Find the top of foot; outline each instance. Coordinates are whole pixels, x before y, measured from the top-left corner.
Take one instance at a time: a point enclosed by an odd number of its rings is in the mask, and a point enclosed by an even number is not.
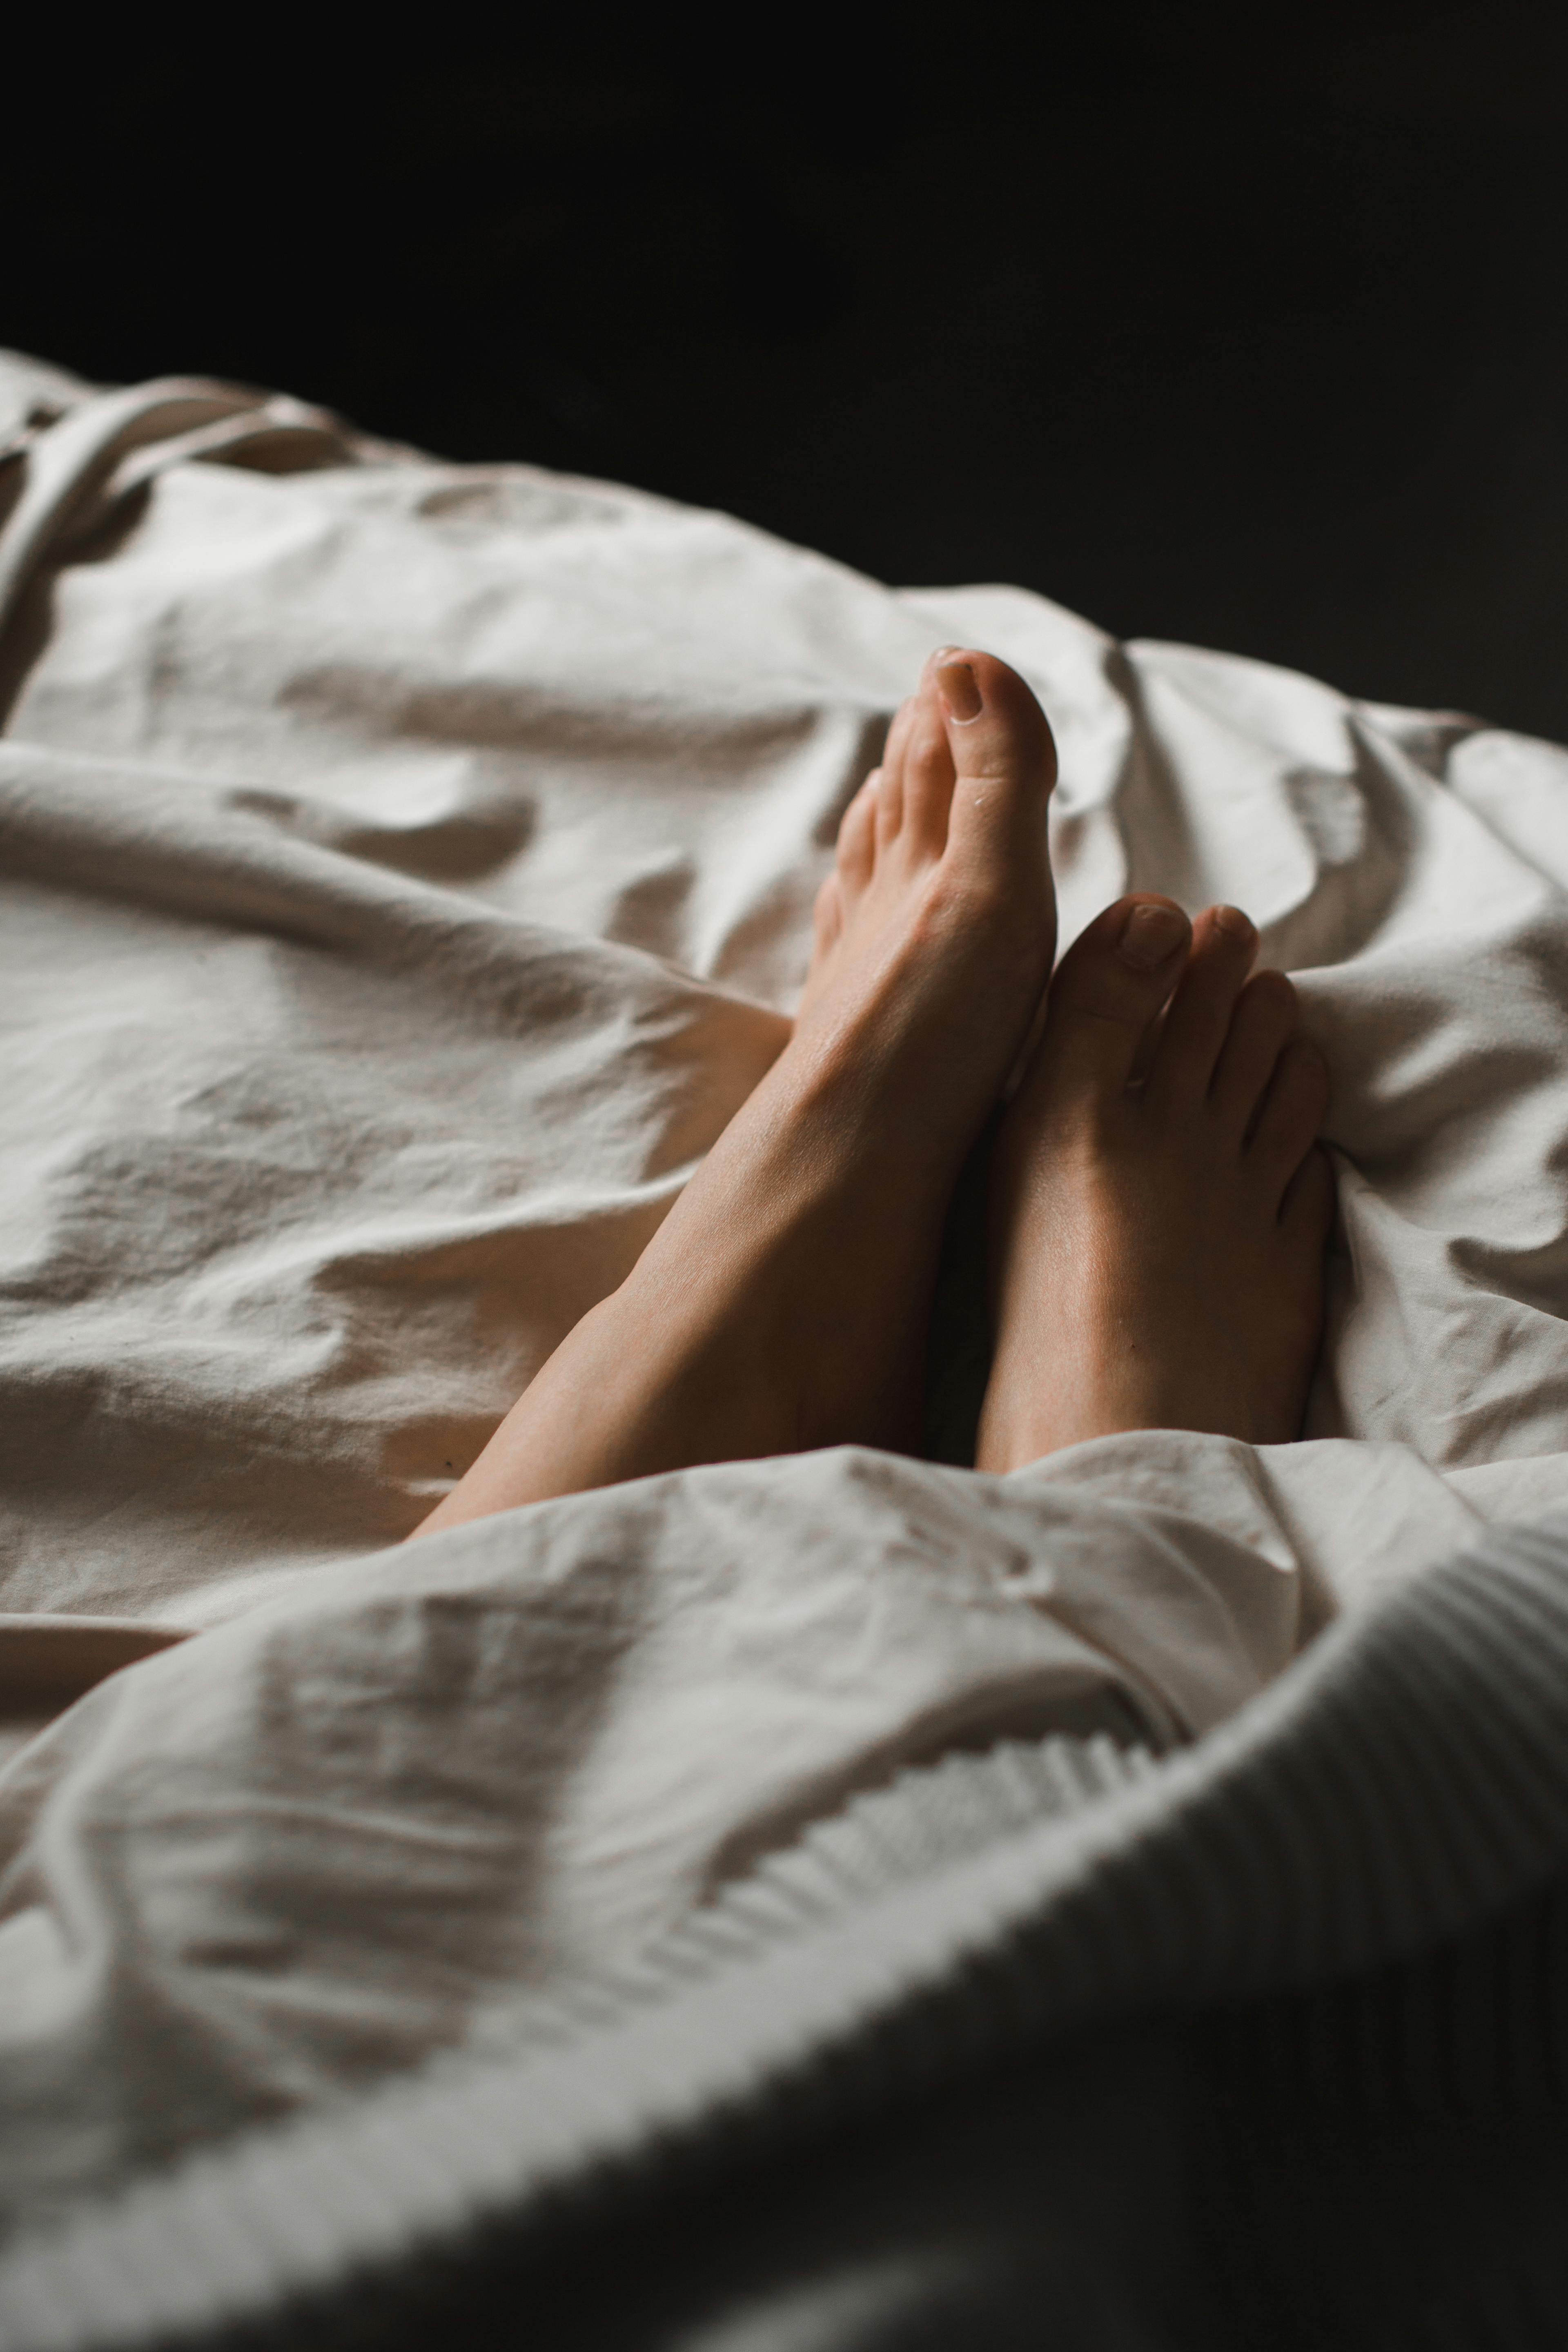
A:
[[[1047,803],[1056,777],[1056,749],[1045,716],[1028,686],[1001,660],[975,650],[947,647],[929,658],[917,690],[893,716],[882,760],[850,803],[840,826],[835,865],[817,896],[814,955],[797,1015],[797,1044],[813,1049],[831,1033],[853,1030],[859,1048],[879,1059],[915,1026],[934,1018],[942,1037],[964,1035],[981,1057],[973,1089],[988,1096],[993,1066],[1005,1071],[1027,1028],[1053,962],[1057,919],[1047,842]]]
[[[1064,959],[1049,993],[1044,1033],[998,1139],[995,1167],[996,1351],[976,1450],[981,1467],[1007,1471],[1082,1439],[1143,1427],[1210,1431],[1257,1443],[1286,1442],[1299,1435],[1321,1325],[1324,1248],[1334,1200],[1331,1174],[1316,1138],[1329,1101],[1329,1077],[1321,1052],[1301,1034],[1295,991],[1280,972],[1251,973],[1258,934],[1237,908],[1211,908],[1193,926],[1170,900],[1143,897],[1121,901],[1092,923]]]
[[[893,717],[881,761],[851,801],[840,826],[834,868],[816,898],[815,951],[790,1045],[737,1129],[735,1144],[765,1115],[791,1123],[835,1195],[834,1240],[819,1229],[817,1264],[800,1279],[817,1307],[797,1325],[816,1365],[811,1442],[910,1442],[923,1372],[923,1339],[942,1222],[955,1181],[1026,1041],[1053,965],[1057,923],[1046,814],[1058,768],[1050,728],[1031,689],[1006,664],[977,649],[945,647],[928,659],[916,691]]]

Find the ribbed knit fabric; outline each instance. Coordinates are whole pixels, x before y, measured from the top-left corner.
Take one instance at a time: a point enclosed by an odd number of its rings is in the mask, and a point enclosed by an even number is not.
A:
[[[355,2104],[205,2154],[12,2252],[0,2267],[0,2342],[11,2352],[248,2340],[334,2339],[371,2284],[391,2285],[432,2254],[455,2263],[500,2221],[517,2239],[574,2201],[633,2198],[687,2162],[734,2159],[837,2127],[1078,2023],[1140,2010],[1235,2006],[1241,2063],[1300,2099],[1455,2112],[1515,2087],[1531,2102],[1561,2100],[1566,2083],[1559,1967],[1567,1911],[1547,1895],[1568,1864],[1568,1528],[1500,1530],[1365,1617],[1335,1627],[1264,1697],[1194,1748],[1164,1760],[1061,1739],[952,1759],[858,1802],[684,1922],[629,1972],[519,2013],[509,2049],[444,2065]],[[1488,2280],[1422,2320],[1409,2342],[1568,2341],[1568,2273],[1547,2242],[1501,2307]],[[1466,1961],[1459,1942],[1480,1934],[1485,1958]]]

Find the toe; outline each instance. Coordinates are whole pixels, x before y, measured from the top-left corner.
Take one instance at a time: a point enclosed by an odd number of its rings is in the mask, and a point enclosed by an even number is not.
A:
[[[1279,1055],[1247,1151],[1248,1165],[1256,1171],[1276,1209],[1310,1154],[1329,1107],[1330,1081],[1327,1065],[1321,1049],[1310,1039],[1298,1034]]]
[[[1207,909],[1194,925],[1192,949],[1179,985],[1167,1011],[1149,1076],[1151,1100],[1166,1099],[1183,1107],[1206,1095],[1257,950],[1258,935],[1251,922],[1238,908],[1223,907]]]
[[[838,875],[836,870],[825,878],[816,895],[813,909],[815,950],[818,959],[829,953],[839,939],[843,927],[843,898]]]
[[[872,771],[851,800],[840,824],[837,847],[837,877],[852,899],[864,889],[871,876],[875,856],[877,812],[884,771]]]
[[[934,670],[929,664],[913,703],[902,747],[900,837],[906,847],[924,855],[939,857],[945,845],[954,782],[954,770]]]
[[[876,806],[875,842],[879,845],[896,839],[902,824],[904,779],[910,740],[916,715],[916,698],[910,698],[899,708],[890,725],[882,757]]]
[[[1267,971],[1254,974],[1240,992],[1211,1083],[1209,1099],[1222,1127],[1238,1146],[1249,1132],[1281,1053],[1299,1027],[1300,1014],[1295,989],[1283,972]]]
[[[1171,993],[1192,934],[1186,916],[1173,901],[1145,893],[1116,902],[1091,923],[1066,954],[1049,987],[1045,1031],[1026,1083],[1070,1093],[1120,1094],[1127,1087],[1149,1025]]]
[[[1056,745],[1043,710],[1026,681],[998,658],[979,651],[948,647],[933,657],[927,673],[934,685],[954,773],[948,837],[957,845],[995,849],[1019,830],[1039,827],[1057,773]]]

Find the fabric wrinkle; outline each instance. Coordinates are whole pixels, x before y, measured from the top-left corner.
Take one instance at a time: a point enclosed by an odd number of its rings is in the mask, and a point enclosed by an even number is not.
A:
[[[106,393],[6,356],[0,407],[24,478],[0,530],[0,942],[7,1118],[0,1140],[0,2041],[5,2217],[33,2220],[265,2118],[308,2113],[463,2046],[507,2005],[635,1956],[824,1821],[947,1753],[1068,1738],[1173,1763],[1203,1757],[1344,1622],[1415,1597],[1436,1562],[1568,1500],[1568,755],[1457,714],[1400,712],[1237,656],[1109,637],[1042,597],[994,587],[894,591],[722,517],[523,467],[460,467],[382,443],[298,402],[193,378]],[[1327,1339],[1301,1444],[1268,1449],[1175,1431],[1099,1440],[998,1481],[965,1466],[963,1382],[935,1367],[932,1461],[838,1452],[681,1472],[403,1545],[573,1323],[624,1277],[689,1173],[783,1045],[836,825],[922,658],[942,635],[991,645],[1039,690],[1063,755],[1051,829],[1066,944],[1125,887],[1249,907],[1331,1060],[1339,1209]],[[980,1304],[971,1281],[947,1340],[973,1349]]]

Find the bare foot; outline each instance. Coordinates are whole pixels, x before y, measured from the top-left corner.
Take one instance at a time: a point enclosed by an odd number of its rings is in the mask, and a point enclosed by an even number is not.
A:
[[[1298,1435],[1321,1327],[1324,1247],[1332,1208],[1332,1176],[1316,1139],[1330,1088],[1321,1053],[1300,1034],[1296,994],[1284,975],[1268,971],[1249,979],[1258,935],[1236,908],[1211,909],[1192,927],[1171,901],[1142,896],[1108,908],[1072,947],[1051,985],[1043,1035],[998,1136],[994,1179],[995,1357],[980,1421],[976,1466],[1006,1472],[1079,1440],[1141,1427],[1210,1431],[1265,1444]]]
[[[1045,815],[1057,765],[1049,729],[1028,687],[994,657],[949,648],[934,657],[891,726],[883,762],[844,815],[835,869],[817,899],[816,953],[791,1042],[708,1156],[624,1284],[568,1334],[427,1529],[530,1501],[683,1465],[853,1442],[912,1443],[922,1382],[925,1332],[943,1218],[957,1174],[1026,1040],[1051,966],[1056,928]]]

